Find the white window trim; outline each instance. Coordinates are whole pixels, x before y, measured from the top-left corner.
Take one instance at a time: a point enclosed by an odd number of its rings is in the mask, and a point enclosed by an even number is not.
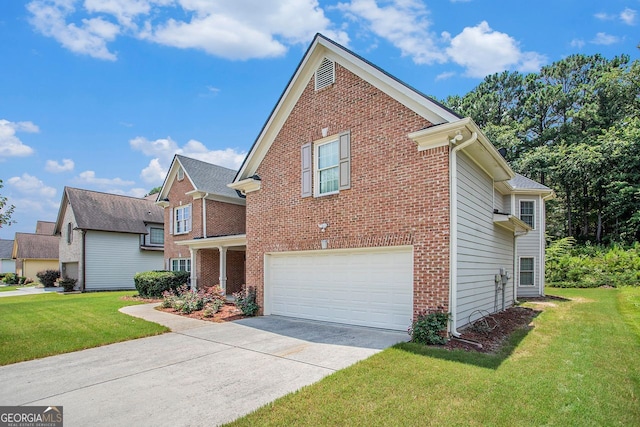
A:
[[[335,142],[338,146],[338,151],[340,148],[340,135],[336,134],[316,141],[313,144],[313,193],[314,197],[323,197],[340,193],[338,181],[338,190],[324,193],[320,193],[320,171],[318,166],[319,158],[319,149],[321,146]],[[335,166],[338,170],[338,176],[340,171],[340,160],[338,155],[338,161]]]
[[[534,256],[520,256],[518,260],[518,286],[521,287],[531,288],[536,286],[536,257]],[[521,283],[521,279],[522,269],[521,270],[522,262],[521,264],[522,259],[531,259],[533,260],[532,264],[532,268],[531,272],[533,276],[532,277],[532,281],[531,285],[524,285]]]
[[[192,229],[192,224],[193,210],[191,204],[186,204],[188,205],[176,206],[173,210],[173,216],[172,220],[173,226],[173,235],[180,235],[189,233]],[[187,208],[188,206],[190,214],[187,224],[185,226],[185,230],[178,232],[178,225],[176,217],[178,210]]]
[[[536,208],[536,200],[532,199],[520,199],[518,205],[519,213],[518,218],[522,220],[522,202],[529,202],[533,203],[533,214],[532,229],[535,230],[536,228],[537,211]],[[527,222],[525,221],[523,220],[523,222]]]
[[[191,272],[191,259],[189,258],[171,258],[170,261],[170,271],[184,271]],[[178,267],[181,260],[185,262],[185,267],[188,269],[182,270],[174,270],[174,262],[178,262]]]

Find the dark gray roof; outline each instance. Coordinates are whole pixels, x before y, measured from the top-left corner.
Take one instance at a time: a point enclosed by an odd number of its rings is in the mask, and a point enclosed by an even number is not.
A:
[[[55,234],[54,233],[55,226],[55,222],[42,221],[38,220],[40,221],[37,221],[36,230],[36,234],[51,235]]]
[[[42,234],[20,233],[15,233],[15,241],[17,246],[16,259],[58,259],[59,247],[59,236]]]
[[[508,181],[509,185],[516,190],[520,189],[527,190],[531,190],[552,191],[551,188],[537,182],[522,175],[516,173],[516,176],[512,179]]]
[[[0,259],[11,259],[12,257],[12,253],[14,241],[12,240],[6,240],[0,239]]]
[[[74,214],[78,229],[144,234],[147,232],[145,223],[164,223],[164,210],[152,201],[144,199],[98,192],[87,190],[65,187],[65,192]]]
[[[191,180],[196,190],[206,192],[211,194],[240,199],[241,198],[236,191],[226,185],[233,182],[237,171],[220,166],[205,162],[180,155],[176,155],[176,158],[182,166],[185,172]]]

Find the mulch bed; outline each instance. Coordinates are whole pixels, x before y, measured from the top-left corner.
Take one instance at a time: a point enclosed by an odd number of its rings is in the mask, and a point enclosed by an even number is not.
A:
[[[155,309],[169,313],[191,318],[218,323],[243,319],[247,317],[232,303],[226,303],[220,310],[211,317],[204,317],[204,310],[195,311],[189,314],[185,314],[175,310],[172,308],[164,308],[158,307]]]
[[[447,344],[440,347],[450,350],[457,349],[487,353],[494,353],[498,351],[512,333],[518,329],[527,328],[531,328],[530,323],[542,311],[524,307],[517,306],[509,308],[504,311],[486,316],[483,320],[474,322],[475,323],[461,331],[461,339],[450,339]],[[476,343],[482,345],[480,346],[471,343]]]

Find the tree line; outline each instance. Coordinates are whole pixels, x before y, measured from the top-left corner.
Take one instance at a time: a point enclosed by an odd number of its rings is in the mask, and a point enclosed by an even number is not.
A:
[[[514,170],[554,189],[558,197],[547,204],[547,232],[551,238],[573,237],[579,242],[630,244],[640,240],[640,62],[624,55],[608,59],[600,55],[573,55],[542,68],[539,73],[523,74],[516,72],[504,72],[488,76],[474,89],[463,96],[450,96],[441,102],[464,116],[471,116],[497,147],[506,149],[506,157]]]

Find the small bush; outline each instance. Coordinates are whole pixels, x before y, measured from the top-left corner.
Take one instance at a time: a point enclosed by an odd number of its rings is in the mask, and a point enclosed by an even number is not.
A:
[[[55,286],[56,281],[60,276],[60,270],[45,270],[37,273],[36,274],[40,281],[40,283],[46,287],[51,287]]]
[[[448,323],[450,319],[450,314],[440,310],[428,312],[426,310],[419,314],[408,331],[412,342],[420,343],[428,345],[432,345],[437,344],[439,345],[447,343],[446,332]]]
[[[10,285],[18,284],[18,277],[16,274],[12,273],[6,273],[2,280],[5,284]]]
[[[224,306],[225,302],[224,300],[220,299],[215,299],[205,305],[203,312],[204,317],[212,317]]]
[[[75,288],[76,282],[77,284],[77,279],[73,278],[63,277],[57,280],[58,286],[62,286],[65,292],[72,292]]]
[[[158,298],[162,297],[164,292],[169,291],[175,291],[182,286],[186,286],[190,276],[190,272],[180,271],[152,271],[148,272],[137,273],[134,277],[135,286],[140,296],[146,298]]]
[[[242,290],[233,294],[235,300],[235,304],[237,308],[241,310],[244,315],[249,316],[254,316],[260,308],[256,301],[256,291],[255,287],[248,287],[243,286]]]
[[[163,292],[163,301],[161,306],[165,308],[172,308],[177,311],[187,314],[204,309],[206,305],[211,305],[210,312],[214,307],[219,306],[213,314],[215,314],[224,303],[224,298],[222,295],[222,290],[217,286],[196,291],[188,288],[186,284],[175,290],[171,290]]]

